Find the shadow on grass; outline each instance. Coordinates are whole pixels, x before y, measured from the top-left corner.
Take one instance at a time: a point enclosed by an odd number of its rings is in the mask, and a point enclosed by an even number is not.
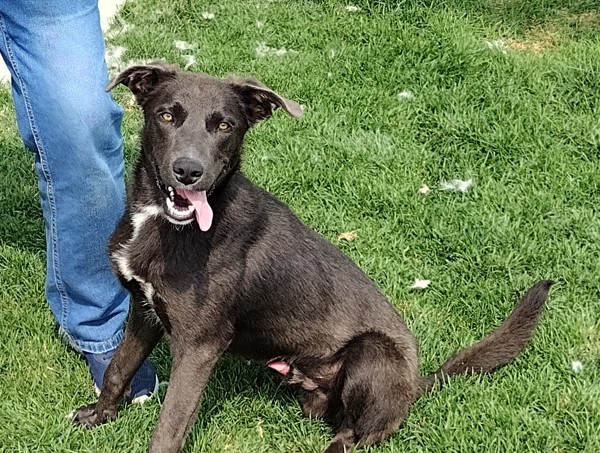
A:
[[[217,416],[241,397],[247,397],[254,400],[264,400],[276,402],[282,406],[296,406],[300,417],[300,409],[295,389],[291,386],[283,384],[275,372],[269,370],[263,365],[248,361],[227,353],[221,357],[212,373],[204,394],[197,420],[194,425],[194,431],[203,430],[211,423],[211,419]],[[151,360],[157,371],[160,383],[169,381],[172,359],[168,343],[163,339],[152,353]],[[161,387],[159,394],[160,401],[164,401],[166,387]]]
[[[36,253],[45,252],[44,224],[37,190],[35,173],[32,168],[33,160],[30,153],[25,150],[21,144],[19,148],[15,145],[8,146],[3,144],[0,151],[7,157],[0,162],[0,175],[4,175],[0,184],[0,191],[3,195],[0,199],[0,243],[15,247],[20,250]]]

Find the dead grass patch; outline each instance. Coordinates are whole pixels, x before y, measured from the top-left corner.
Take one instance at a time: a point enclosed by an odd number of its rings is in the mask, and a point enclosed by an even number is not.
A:
[[[574,14],[566,10],[561,10],[558,18],[551,22],[566,23],[571,26],[575,25],[576,26],[583,29],[592,28],[596,27],[600,25],[600,15],[599,11],[589,11],[582,13],[578,14]]]
[[[591,11],[575,14],[567,10],[561,10],[556,17],[545,22],[544,24],[533,27],[527,32],[526,36],[520,39],[516,38],[509,38],[505,40],[506,44],[512,49],[518,51],[525,51],[537,54],[551,50],[557,46],[558,39],[565,34],[568,28],[580,30],[587,30],[595,28],[600,28],[600,13],[597,11]]]

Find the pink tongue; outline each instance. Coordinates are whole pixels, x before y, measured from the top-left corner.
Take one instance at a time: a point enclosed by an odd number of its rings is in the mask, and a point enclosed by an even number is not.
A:
[[[283,375],[287,375],[290,371],[290,366],[286,363],[282,361],[273,361],[275,362],[271,362],[267,363],[267,367],[271,368],[275,370]]]
[[[190,191],[183,189],[180,190],[186,198],[190,201],[195,209],[195,214],[198,225],[202,231],[208,231],[211,226],[213,218],[213,212],[207,200],[206,191]]]

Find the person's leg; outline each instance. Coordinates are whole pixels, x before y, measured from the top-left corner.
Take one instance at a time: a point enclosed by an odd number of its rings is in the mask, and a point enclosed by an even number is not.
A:
[[[97,0],[0,0],[0,51],[11,72],[13,92],[19,130],[25,144],[34,154],[43,214],[46,226],[47,260],[46,295],[53,314],[72,345],[89,357],[91,353],[106,353],[114,350],[120,342],[128,307],[128,295],[112,274],[106,250],[108,239],[124,210],[124,168],[120,128],[123,111],[104,90],[108,82]]]

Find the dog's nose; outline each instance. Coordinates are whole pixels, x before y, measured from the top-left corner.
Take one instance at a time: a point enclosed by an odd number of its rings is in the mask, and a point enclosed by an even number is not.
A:
[[[201,177],[203,173],[203,168],[200,162],[196,160],[186,157],[182,157],[177,159],[173,164],[173,171],[177,180],[182,183],[186,185],[191,185],[197,182]]]

